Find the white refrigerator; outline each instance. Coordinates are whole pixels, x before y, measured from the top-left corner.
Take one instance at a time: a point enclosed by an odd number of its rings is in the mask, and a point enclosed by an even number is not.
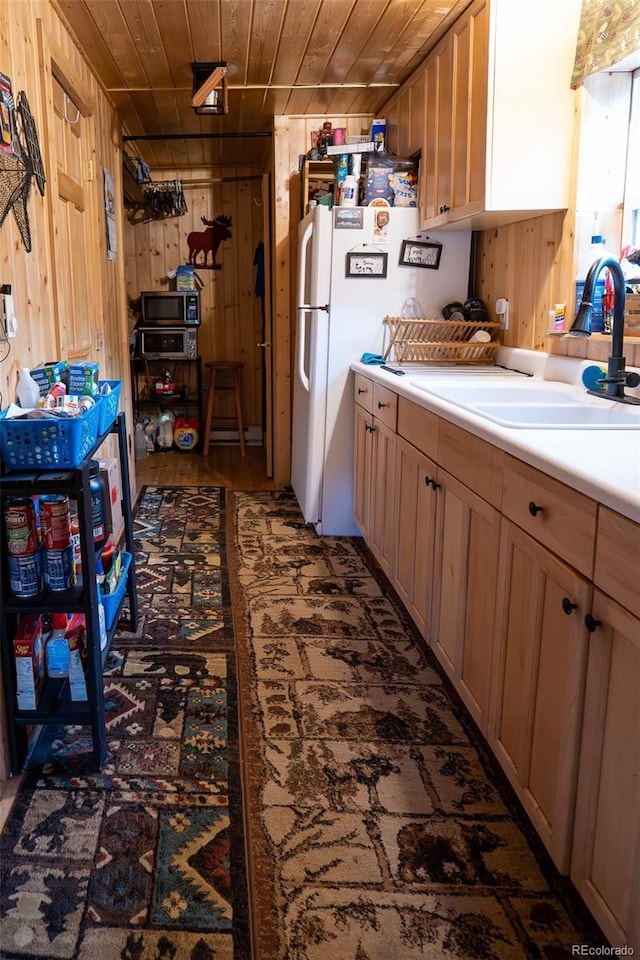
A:
[[[435,231],[419,234],[419,211],[412,208],[384,208],[387,217],[378,217],[381,207],[329,208],[318,204],[298,225],[298,272],[294,370],[293,375],[292,486],[305,519],[322,535],[359,535],[353,516],[353,475],[354,419],[353,376],[349,366],[366,352],[383,354],[386,315],[399,316],[406,298],[417,298],[427,318],[439,318],[444,304],[467,299],[471,231]],[[399,264],[404,240],[427,240],[442,244],[438,268]],[[390,388],[396,378],[389,374]]]

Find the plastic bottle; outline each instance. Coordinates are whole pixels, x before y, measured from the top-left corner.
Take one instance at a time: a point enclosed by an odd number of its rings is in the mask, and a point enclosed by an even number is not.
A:
[[[94,543],[96,550],[104,546],[108,537],[106,503],[106,489],[104,481],[100,474],[99,462],[92,459],[89,463],[89,471],[91,498],[92,526]]]
[[[358,195],[358,179],[353,175],[351,174],[346,176],[342,184],[340,196],[340,206],[345,207],[353,207],[357,206]]]
[[[137,460],[146,457],[147,453],[147,444],[143,426],[141,422],[137,422],[135,430],[134,441],[135,459]]]
[[[33,378],[28,367],[25,367],[20,370],[19,377],[16,389],[16,396],[21,407],[31,409],[39,407],[40,392],[38,384]]]
[[[60,678],[67,677],[69,673],[69,646],[66,634],[68,623],[68,615],[64,613],[53,613],[52,618],[52,630],[46,642],[45,651],[45,662],[47,675],[52,678]]]
[[[105,580],[105,572],[101,555],[96,558],[96,571],[98,606],[100,649],[104,650],[107,644],[107,639],[106,616],[102,596],[102,586]]]

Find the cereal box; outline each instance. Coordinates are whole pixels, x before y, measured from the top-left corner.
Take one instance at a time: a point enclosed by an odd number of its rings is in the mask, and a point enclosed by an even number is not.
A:
[[[45,670],[44,647],[42,631],[42,617],[38,615],[24,615],[21,620],[13,642],[16,671],[16,683],[17,705],[19,710],[36,710],[44,684]]]

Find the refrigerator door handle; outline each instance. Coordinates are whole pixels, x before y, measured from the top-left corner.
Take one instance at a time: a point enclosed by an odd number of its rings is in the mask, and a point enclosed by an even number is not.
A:
[[[298,310],[313,311],[322,311],[328,313],[330,306],[328,303],[323,305],[307,305],[305,304],[298,307]]]

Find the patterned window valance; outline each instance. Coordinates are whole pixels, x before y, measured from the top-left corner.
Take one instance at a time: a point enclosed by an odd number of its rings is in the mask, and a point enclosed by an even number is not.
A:
[[[614,0],[610,3],[603,0],[583,0],[574,68],[571,83],[572,88],[579,86],[586,76],[599,71],[605,70],[640,48],[640,0]]]

